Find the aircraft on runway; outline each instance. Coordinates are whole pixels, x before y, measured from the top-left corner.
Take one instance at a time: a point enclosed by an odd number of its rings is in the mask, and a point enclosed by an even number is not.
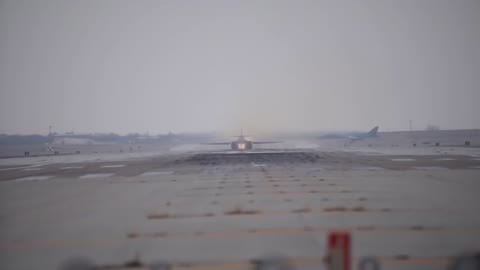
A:
[[[243,135],[243,130],[241,130],[241,132],[240,136],[235,136],[239,138],[238,139],[234,141],[230,142],[212,143],[203,143],[206,145],[230,145],[232,150],[250,150],[252,149],[254,144],[265,144],[278,143],[281,141],[263,141],[259,142],[255,141],[255,142],[250,140],[245,137],[248,135]]]
[[[373,129],[368,132],[360,132],[340,133],[336,133],[326,134],[319,137],[321,139],[349,139],[353,142],[354,141],[370,138],[378,137],[377,133],[379,128],[380,127],[376,126]]]

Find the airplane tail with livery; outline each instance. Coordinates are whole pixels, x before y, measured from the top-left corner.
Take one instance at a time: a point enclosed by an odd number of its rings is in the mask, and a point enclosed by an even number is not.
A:
[[[368,137],[377,137],[378,135],[377,133],[379,128],[380,127],[376,126],[374,128],[367,133]]]
[[[378,130],[379,128],[380,127],[376,126],[368,132],[360,132],[340,133],[332,133],[323,135],[318,138],[322,139],[349,139],[353,142],[354,141],[370,138],[378,137]]]

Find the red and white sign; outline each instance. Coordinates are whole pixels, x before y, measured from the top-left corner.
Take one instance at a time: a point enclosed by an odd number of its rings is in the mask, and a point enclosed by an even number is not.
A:
[[[350,232],[346,231],[333,231],[329,233],[327,241],[327,245],[329,257],[329,262],[330,270],[351,270],[351,236]]]

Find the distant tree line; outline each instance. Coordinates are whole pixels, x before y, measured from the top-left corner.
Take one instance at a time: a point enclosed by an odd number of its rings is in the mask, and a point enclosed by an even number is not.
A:
[[[42,144],[49,143],[53,141],[53,136],[33,135],[11,135],[1,134],[0,137],[0,145],[29,145]]]
[[[113,133],[108,133],[106,134],[89,134],[67,135],[16,135],[0,134],[0,145],[37,145],[51,143],[56,139],[69,138],[86,139],[98,142],[109,143],[158,143],[167,142],[190,141],[206,140],[211,135],[203,134],[176,134],[170,133],[162,135],[152,136],[148,136],[137,133],[132,133],[125,135],[120,135]]]

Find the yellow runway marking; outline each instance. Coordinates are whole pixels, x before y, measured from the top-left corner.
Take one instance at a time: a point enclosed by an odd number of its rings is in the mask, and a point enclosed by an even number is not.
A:
[[[446,265],[452,260],[449,258],[408,258],[404,259],[392,258],[384,257],[386,258],[379,258],[380,262],[383,264],[398,264],[429,265],[437,265],[441,266]]]
[[[57,248],[59,247],[82,246],[95,246],[117,244],[121,242],[143,240],[185,238],[208,237],[217,237],[224,238],[267,235],[283,235],[292,234],[313,233],[311,232],[322,233],[331,231],[337,228],[319,227],[306,227],[304,228],[274,228],[250,229],[233,231],[191,232],[179,232],[175,233],[163,232],[132,232],[123,237],[98,238],[49,241],[30,242],[20,243],[0,243],[0,250],[11,249]],[[427,233],[480,233],[480,228],[453,228],[449,229],[443,228],[413,226],[407,227],[391,227],[359,226],[361,227],[341,228],[354,232],[396,232]],[[401,262],[403,258],[392,258]]]
[[[287,209],[263,211],[255,209],[247,209],[243,212],[239,212],[238,214],[224,213],[203,213],[181,214],[172,214],[167,210],[156,213],[154,212],[147,215],[147,219],[152,220],[178,219],[183,218],[215,217],[222,216],[254,216],[277,215],[303,214],[314,213],[387,213],[410,212],[421,212],[419,213],[434,212],[438,210],[432,209],[398,209],[382,208],[378,209],[370,208],[366,208],[359,206],[353,207],[331,207],[314,209],[310,208],[303,208],[287,210]],[[442,211],[440,208],[438,211]]]
[[[291,195],[295,196],[300,195],[304,196],[307,195],[330,194],[350,194],[359,193],[359,190],[319,190],[299,191],[295,191],[277,190],[256,192],[253,188],[252,191],[244,192],[237,192],[235,193],[231,192],[223,193],[221,188],[217,194],[212,193],[208,194],[194,193],[178,194],[177,198],[184,198],[207,197],[217,197],[230,196],[228,197],[237,196],[242,196],[251,195],[249,196],[258,195],[280,195],[278,194],[287,195]]]
[[[222,262],[200,263],[172,263],[172,270],[217,270],[240,269],[251,269],[255,265],[250,261],[234,261],[232,262]],[[427,258],[416,257],[416,258],[397,259],[389,257],[378,257],[379,262],[383,265],[393,265],[397,264],[410,265],[430,265],[445,266],[450,263],[450,258],[439,257]],[[296,258],[288,258],[288,262],[292,265],[296,266],[309,265],[324,265],[324,259],[320,257],[298,257]],[[353,258],[353,264],[357,264],[360,258]],[[112,269],[111,265],[107,268],[101,266],[97,269]],[[150,269],[146,266],[137,268],[135,269]]]
[[[54,241],[36,242],[16,243],[0,243],[0,250],[5,249],[23,249],[44,248],[56,248],[60,247],[83,246],[89,246],[94,245],[94,246],[110,244],[114,244],[123,241],[127,240],[124,238],[119,237],[117,238],[103,238],[81,239],[62,240]]]
[[[243,262],[234,262],[212,263],[204,264],[178,265],[174,265],[173,270],[208,270],[213,269],[217,270],[230,269],[251,269],[253,264],[247,260]],[[409,265],[432,265],[445,266],[450,262],[450,258],[421,258],[417,257],[415,258],[399,259],[388,257],[377,257],[381,264],[388,265],[396,265],[400,264]],[[324,263],[324,259],[319,257],[300,257],[296,258],[292,258],[288,259],[290,263],[297,266],[308,265],[319,265]],[[355,261],[357,261],[361,258],[354,258]]]

